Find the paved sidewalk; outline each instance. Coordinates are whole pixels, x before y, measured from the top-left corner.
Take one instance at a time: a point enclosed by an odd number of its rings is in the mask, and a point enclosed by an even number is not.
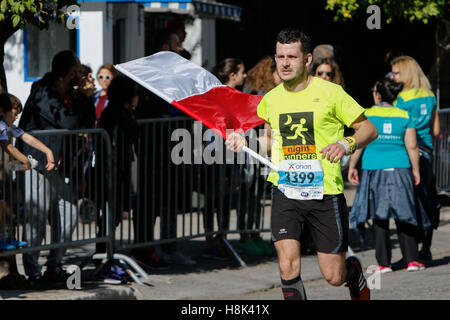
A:
[[[231,258],[227,261],[213,261],[200,257],[206,245],[203,239],[180,242],[179,247],[181,251],[196,259],[198,263],[194,266],[171,266],[170,270],[151,273],[141,286],[135,283],[123,285],[110,285],[101,283],[83,282],[81,290],[70,290],[66,289],[34,291],[16,290],[0,290],[0,295],[3,299],[14,300],[80,300],[119,299],[148,300],[189,300],[193,299],[206,300],[210,299],[225,300],[281,300],[279,271],[276,257],[258,257],[246,255],[241,256],[248,266],[242,268],[235,259]],[[373,299],[450,299],[448,288],[450,281],[450,207],[446,206],[441,211],[441,224],[433,239],[433,260],[425,271],[413,273],[402,270],[382,276],[381,289],[373,291]],[[331,287],[323,280],[314,255],[302,256],[302,276],[309,299],[348,299],[348,291],[345,287],[337,288]],[[350,235],[350,243],[356,254],[360,258],[365,269],[369,266],[376,264],[373,246],[369,245],[363,251],[359,246],[356,234],[352,229]],[[65,260],[66,265],[79,263],[79,257],[86,257],[89,252],[93,253],[94,245],[70,249]],[[393,227],[393,248],[392,261],[400,260],[401,254]],[[354,189],[345,191],[349,205],[353,202]],[[229,235],[231,243],[237,240],[237,235]],[[93,265],[89,265],[84,272],[92,271]],[[262,235],[267,240],[270,234],[266,233]],[[22,259],[17,259],[19,264]]]

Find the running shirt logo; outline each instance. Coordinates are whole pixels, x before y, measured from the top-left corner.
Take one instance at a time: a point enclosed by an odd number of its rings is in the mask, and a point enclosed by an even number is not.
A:
[[[421,107],[421,115],[426,115],[427,113],[427,108],[426,104],[421,104],[420,109]]]
[[[385,122],[383,125],[383,133],[386,134],[392,134],[392,123],[389,122]]]
[[[279,114],[279,124],[282,141],[284,157],[287,160],[300,160],[317,159],[314,132],[313,112],[302,112],[298,113]]]

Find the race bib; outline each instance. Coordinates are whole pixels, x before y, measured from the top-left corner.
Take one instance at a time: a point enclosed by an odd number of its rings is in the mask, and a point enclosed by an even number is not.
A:
[[[322,166],[320,160],[285,160],[280,163],[278,174],[279,172],[278,188],[285,196],[291,199],[302,200],[319,200],[323,199],[324,186],[323,179],[324,176]]]

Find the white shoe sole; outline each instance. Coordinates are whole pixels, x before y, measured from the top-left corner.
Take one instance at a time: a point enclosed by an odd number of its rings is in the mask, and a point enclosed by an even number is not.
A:
[[[420,271],[425,270],[425,267],[409,267],[408,266],[407,271]]]
[[[390,268],[385,268],[387,269],[378,270],[376,271],[381,273],[383,274],[386,273],[391,273],[394,271]]]

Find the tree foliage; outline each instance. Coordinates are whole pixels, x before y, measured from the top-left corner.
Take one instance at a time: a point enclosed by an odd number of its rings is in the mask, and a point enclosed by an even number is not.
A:
[[[397,21],[401,21],[418,22],[426,24],[433,20],[450,20],[450,0],[435,0],[431,1],[425,0],[328,0],[325,9],[335,11],[336,14],[334,18],[335,21],[348,21],[362,14],[366,14],[366,9],[371,5],[378,5],[380,8],[385,20],[387,24]]]
[[[64,0],[60,1],[56,0],[43,0],[39,1],[35,0],[0,0],[0,25],[11,27],[14,29],[20,29],[29,23],[37,26],[42,29],[47,29],[50,22],[64,22],[66,17],[65,13],[62,9],[67,6],[74,4],[78,4],[76,0]]]
[[[5,71],[3,65],[5,55],[4,46],[7,40],[18,30],[23,28],[28,24],[34,25],[41,29],[48,29],[50,23],[53,22],[60,23],[66,21],[67,17],[64,8],[71,5],[79,5],[76,0],[0,0],[0,84],[6,91],[7,87]]]

